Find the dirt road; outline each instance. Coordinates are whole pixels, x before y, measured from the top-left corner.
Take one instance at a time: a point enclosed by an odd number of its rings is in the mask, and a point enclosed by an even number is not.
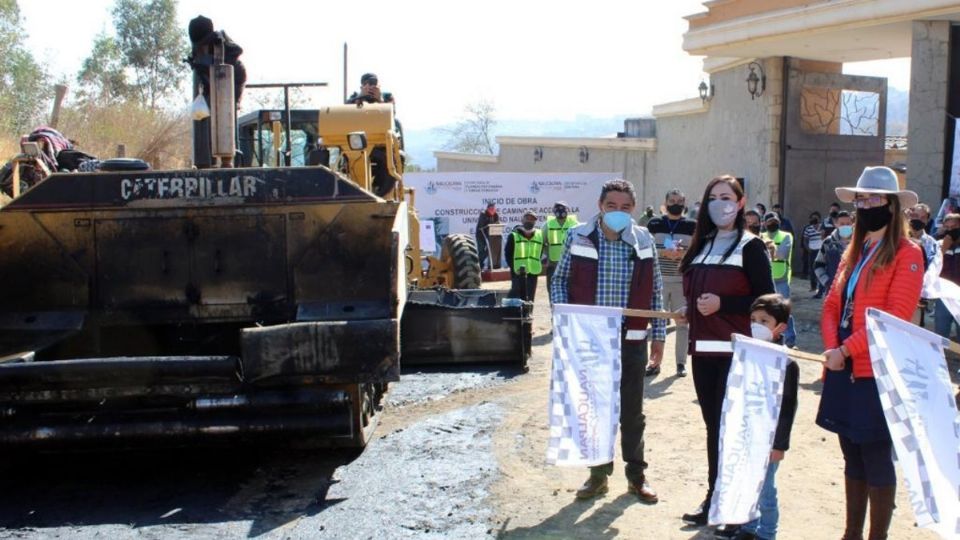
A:
[[[620,461],[607,496],[592,502],[575,502],[573,492],[585,478],[585,470],[549,467],[544,464],[550,345],[547,293],[541,284],[535,313],[534,350],[529,373],[495,367],[437,370],[405,369],[401,382],[391,388],[376,438],[363,453],[245,449],[241,448],[54,456],[0,465],[0,538],[237,538],[241,537],[353,539],[410,538],[568,538],[683,539],[712,537],[704,531],[683,526],[678,517],[698,504],[705,491],[706,466],[704,433],[690,378],[673,377],[671,334],[662,375],[647,381],[646,395],[648,476],[662,498],[659,504],[645,507],[627,494]],[[781,498],[781,538],[837,538],[843,525],[842,462],[836,438],[813,424],[818,398],[817,367],[802,364],[800,406],[790,449],[778,475]],[[802,349],[818,352],[817,304],[796,293]],[[916,528],[902,486],[890,538],[931,539],[936,535]]]

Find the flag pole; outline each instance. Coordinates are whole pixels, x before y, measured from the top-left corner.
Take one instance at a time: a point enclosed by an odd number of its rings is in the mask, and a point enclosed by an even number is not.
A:
[[[667,319],[679,319],[684,318],[684,314],[670,311],[661,311],[637,309],[623,309],[623,316]],[[820,355],[794,349],[787,349],[788,356],[795,359],[800,360],[815,362],[823,364],[824,358]],[[960,354],[960,345],[951,341],[949,347],[950,349]]]

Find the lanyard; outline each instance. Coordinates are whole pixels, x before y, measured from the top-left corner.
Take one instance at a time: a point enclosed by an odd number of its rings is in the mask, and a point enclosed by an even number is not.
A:
[[[846,286],[846,298],[849,304],[852,300],[855,288],[860,276],[860,274],[866,264],[877,250],[882,243],[881,239],[864,255],[855,267],[848,280]]]
[[[665,220],[669,230],[669,234],[672,238],[676,229],[683,220],[681,219],[675,221],[667,217]]]

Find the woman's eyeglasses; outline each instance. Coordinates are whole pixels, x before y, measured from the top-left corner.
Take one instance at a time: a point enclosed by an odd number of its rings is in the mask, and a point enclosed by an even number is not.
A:
[[[858,209],[868,209],[886,205],[888,201],[885,196],[875,195],[873,196],[854,199],[853,206]]]

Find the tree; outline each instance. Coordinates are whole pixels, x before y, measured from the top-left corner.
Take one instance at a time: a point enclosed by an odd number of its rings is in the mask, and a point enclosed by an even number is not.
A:
[[[495,154],[492,131],[496,124],[494,105],[484,99],[476,103],[467,105],[464,110],[466,114],[454,127],[442,130],[447,134],[448,138],[445,149],[463,153],[490,154]]]
[[[77,75],[77,82],[80,87],[77,93],[83,98],[102,103],[113,103],[131,97],[135,94],[134,89],[127,80],[127,75],[124,65],[123,53],[113,38],[105,34],[99,34],[93,44],[93,49],[80,67],[80,71]]]
[[[76,78],[79,86],[78,93],[81,98],[100,103],[114,103],[131,97],[136,93],[128,81],[124,66],[124,58],[116,40],[105,34],[99,34],[95,40],[91,53],[83,62]]]
[[[141,102],[154,109],[163,99],[178,90],[188,76],[182,62],[187,53],[187,45],[183,30],[177,26],[177,0],[116,0],[112,13],[117,35],[116,40],[125,67],[130,69],[134,74],[132,87]]]
[[[29,131],[41,118],[51,92],[49,85],[49,77],[45,70],[24,46],[24,34],[21,23],[18,3],[14,0],[0,0],[0,130],[7,134],[16,135]]]

